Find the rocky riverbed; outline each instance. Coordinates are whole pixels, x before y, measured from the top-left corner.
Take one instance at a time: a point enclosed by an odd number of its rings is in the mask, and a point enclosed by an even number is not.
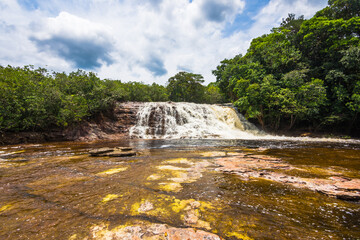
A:
[[[12,145],[0,147],[0,239],[63,239],[78,240],[103,239],[241,239],[359,239],[359,209],[360,147],[311,143],[306,145],[297,143],[245,141],[165,140],[122,140],[107,142],[67,142],[32,145]],[[136,152],[130,156],[122,153]]]

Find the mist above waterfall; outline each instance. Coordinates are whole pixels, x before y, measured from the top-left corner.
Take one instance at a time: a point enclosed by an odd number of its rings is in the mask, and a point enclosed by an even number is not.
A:
[[[155,138],[170,139],[193,138],[210,138],[237,139],[241,138],[248,139],[258,138],[256,136],[262,133],[253,125],[246,121],[244,117],[240,116],[233,107],[206,104],[163,102],[153,102],[151,103],[146,103],[139,110],[137,114],[137,124],[130,129],[130,136],[134,138],[139,138],[150,139]]]

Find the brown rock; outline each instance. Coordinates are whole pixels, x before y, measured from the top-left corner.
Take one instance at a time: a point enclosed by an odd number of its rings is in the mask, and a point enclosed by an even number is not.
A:
[[[103,156],[116,157],[120,157],[135,156],[136,154],[136,152],[132,151],[123,151],[115,150],[115,151],[103,154]]]
[[[354,179],[349,181],[342,181],[335,183],[335,186],[340,189],[344,189],[348,191],[360,191],[360,179]]]
[[[134,149],[130,147],[129,147],[115,147],[114,150],[125,151],[130,151]]]
[[[92,156],[97,156],[107,153],[115,151],[111,148],[105,147],[103,148],[98,149],[94,149],[90,151],[89,150],[89,154]]]
[[[351,179],[338,176],[333,176],[328,179],[316,178],[304,178],[292,176],[284,173],[275,172],[274,170],[282,169],[286,170],[295,168],[289,164],[281,161],[282,160],[271,157],[259,155],[243,155],[245,154],[234,157],[221,158],[216,159],[216,163],[221,166],[217,170],[225,172],[234,173],[241,177],[244,180],[249,180],[253,178],[260,178],[291,185],[295,187],[305,188],[328,195],[329,196],[344,200],[356,201],[360,200],[360,179]],[[334,172],[333,175],[339,175],[338,173]]]
[[[214,234],[206,232],[202,230],[196,230],[193,228],[179,228],[171,227],[167,225],[163,224],[154,224],[146,225],[140,224],[142,225],[130,226],[119,226],[111,230],[107,230],[105,226],[96,226],[91,229],[91,239],[110,240],[128,240],[143,239],[147,239],[180,240],[186,240],[190,239],[203,240],[219,240],[223,239]]]

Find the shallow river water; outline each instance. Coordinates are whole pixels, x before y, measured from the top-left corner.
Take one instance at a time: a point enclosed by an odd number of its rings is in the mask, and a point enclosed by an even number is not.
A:
[[[125,141],[84,143],[74,142],[51,143],[34,145],[0,146],[0,239],[105,239],[106,233],[128,226],[149,226],[153,224],[163,224],[178,228],[192,228],[215,234],[224,239],[360,239],[360,203],[340,200],[315,191],[261,178],[244,179],[235,174],[219,170],[217,159],[235,158],[241,154],[266,156],[279,159],[294,168],[282,170],[295,177],[312,178],[327,178],[334,175],[352,179],[360,179],[360,144],[348,142],[308,142],[241,140],[123,140]],[[94,148],[129,146],[139,153],[134,157],[90,157],[88,152]]]

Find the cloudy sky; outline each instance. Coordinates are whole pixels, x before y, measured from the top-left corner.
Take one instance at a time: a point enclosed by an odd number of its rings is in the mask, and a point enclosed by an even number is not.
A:
[[[98,73],[98,77],[126,81],[141,81],[145,83],[157,82],[164,85],[168,78],[180,71],[184,71],[202,74],[207,83],[216,80],[210,72],[225,58],[231,58],[240,53],[245,54],[252,38],[269,32],[272,27],[277,27],[289,12],[311,18],[314,13],[327,5],[327,0],[0,0],[0,65],[22,66],[31,64],[37,67],[45,67],[50,70],[61,72],[69,72],[79,68]]]

